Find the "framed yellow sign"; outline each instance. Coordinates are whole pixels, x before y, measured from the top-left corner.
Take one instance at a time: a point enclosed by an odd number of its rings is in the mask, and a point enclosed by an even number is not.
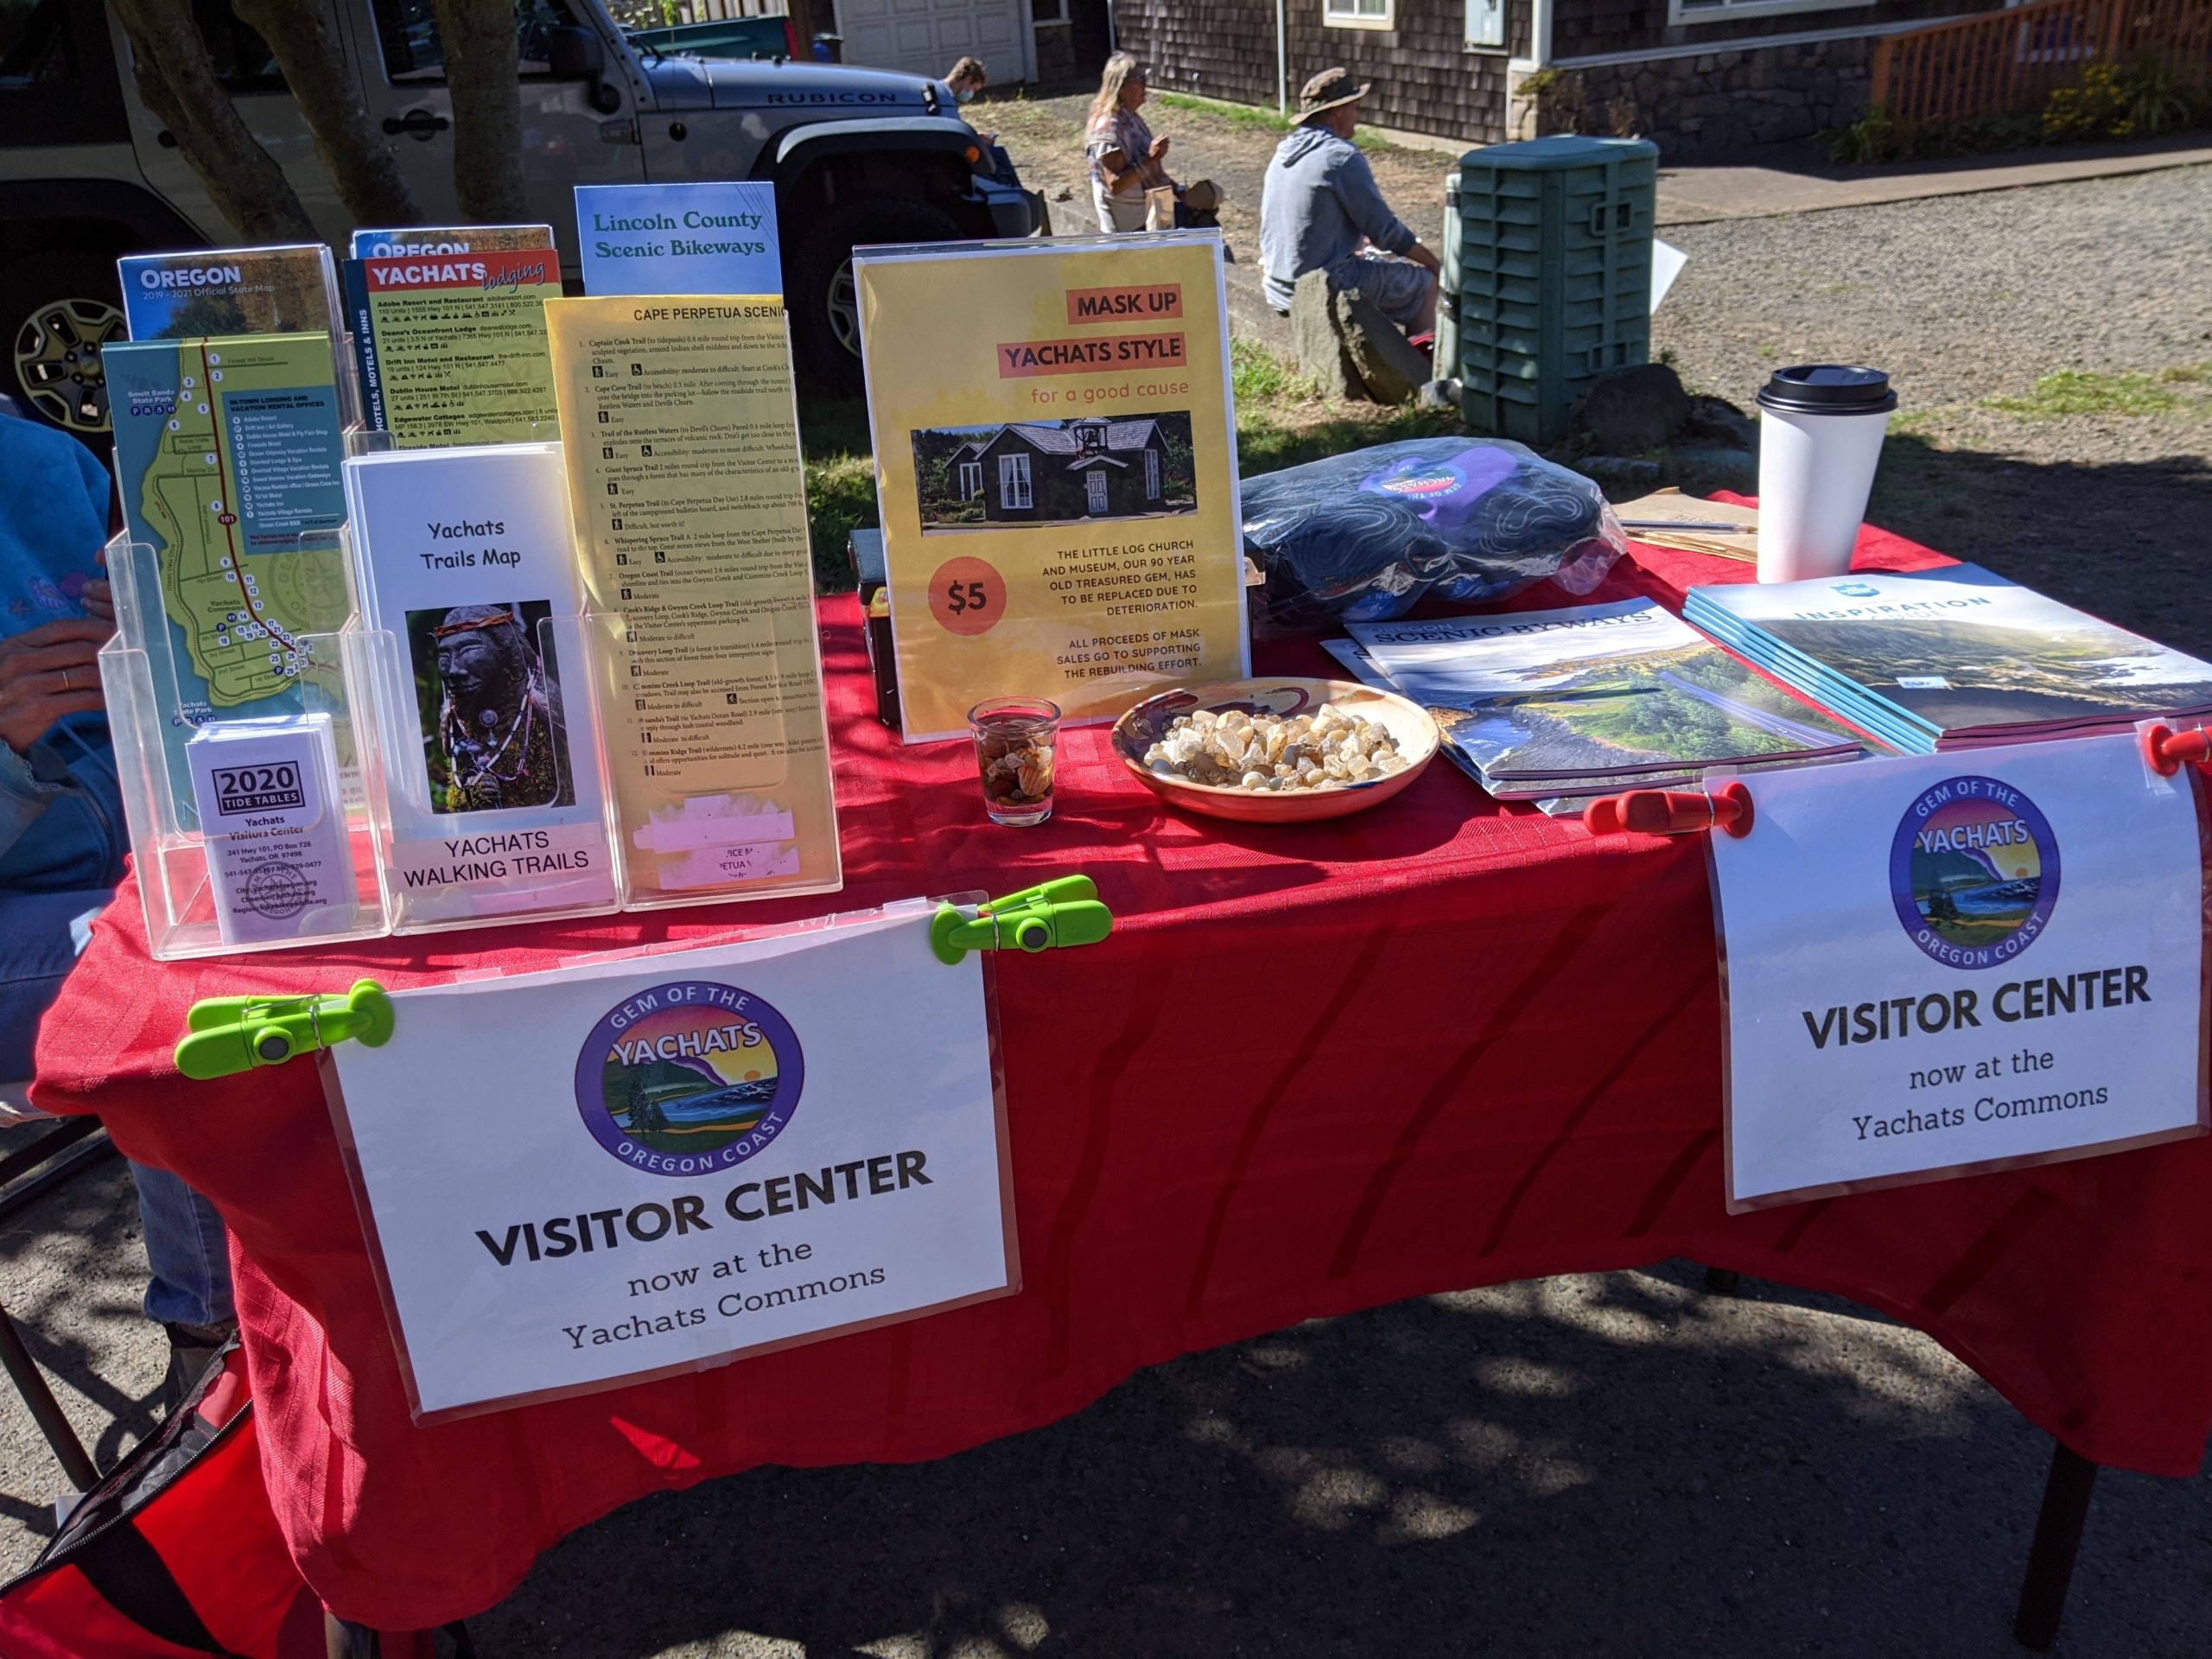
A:
[[[909,742],[963,734],[969,708],[1004,695],[1050,697],[1070,721],[1107,720],[1168,683],[1239,677],[1249,667],[1233,418],[1219,236],[1197,232],[863,251],[855,264],[904,730]]]

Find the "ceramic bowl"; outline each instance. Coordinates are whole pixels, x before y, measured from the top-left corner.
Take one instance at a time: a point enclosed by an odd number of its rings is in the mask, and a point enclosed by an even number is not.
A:
[[[1439,728],[1425,709],[1401,696],[1351,682],[1325,679],[1262,677],[1179,688],[1152,696],[1122,714],[1111,731],[1114,751],[1131,772],[1169,804],[1197,812],[1247,823],[1300,823],[1343,817],[1388,800],[1408,787],[1434,757],[1440,742]],[[1326,791],[1252,791],[1205,785],[1154,771],[1142,757],[1176,717],[1201,709],[1289,715],[1313,712],[1330,702],[1389,728],[1408,765],[1379,779]]]

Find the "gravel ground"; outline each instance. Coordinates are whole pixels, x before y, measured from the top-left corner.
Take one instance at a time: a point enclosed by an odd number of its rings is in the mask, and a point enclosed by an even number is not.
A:
[[[1297,1329],[1154,1369],[1062,1424],[929,1465],[754,1473],[631,1506],[552,1550],[515,1597],[474,1624],[483,1654],[645,1659],[986,1659],[986,1656],[1535,1656],[2012,1655],[2006,1624],[2050,1444],[1928,1339],[1837,1300],[1753,1284],[1737,1300],[1702,1294],[1694,1267],[1675,1264],[1432,1298]],[[1678,229],[1693,260],[1655,331],[1693,385],[1745,402],[1772,362],[1859,357],[1894,370],[1910,416],[1889,442],[1873,517],[2198,650],[2212,651],[2201,562],[2212,541],[2212,420],[2201,384],[2174,382],[2171,410],[2032,419],[1978,407],[2056,370],[2156,372],[2212,361],[2212,168],[2024,191]],[[149,1429],[163,1344],[137,1311],[143,1262],[127,1179],[110,1164],[0,1230],[0,1293],[103,1465]],[[2107,1473],[2101,1479],[2059,1653],[2135,1659],[2202,1655],[2212,1581],[2212,1484]],[[1269,133],[1165,110],[1178,175],[1225,183],[1231,245],[1251,249]],[[19,1571],[37,1552],[59,1478],[24,1413],[0,1412],[0,1570]],[[987,105],[1031,181],[1088,202],[1068,140],[1082,100]],[[1441,210],[1438,158],[1399,149],[1375,157],[1386,191],[1408,217]]]

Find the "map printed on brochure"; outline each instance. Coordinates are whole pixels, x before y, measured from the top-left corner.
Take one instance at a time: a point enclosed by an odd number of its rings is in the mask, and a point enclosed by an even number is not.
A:
[[[1449,741],[1486,780],[1553,779],[1670,772],[1751,760],[1857,753],[1859,741],[1828,717],[1773,685],[1647,598],[1559,609],[1428,620],[1348,624],[1348,632],[1393,688],[1431,710]]]
[[[177,721],[164,728],[170,785],[181,822],[192,828],[194,794],[184,747],[196,727],[213,718],[298,712],[306,635],[336,632],[350,609],[338,536],[345,518],[340,416],[328,336],[318,333],[279,335],[119,343],[105,348],[119,491],[130,538],[153,549],[169,636],[156,654],[158,690],[174,694]]]
[[[2146,716],[2188,717],[2212,711],[2212,665],[2028,589],[1977,565],[1960,564],[1912,574],[1866,573],[1784,584],[1737,584],[1693,588],[1685,601],[1688,620],[1827,707],[1908,752],[1921,753],[2073,729],[2126,724]]]
[[[1732,1211],[2124,1147],[2202,1133],[2206,1121],[2203,881],[2195,772],[2162,778],[2146,765],[2132,732],[1853,766],[1771,772],[1743,779],[1755,809],[1749,834],[1710,837],[1726,1004],[1727,1198]]]
[[[344,469],[365,626],[393,637],[399,654],[378,689],[380,730],[397,735],[385,760],[395,885],[411,917],[446,919],[527,909],[612,903],[614,887],[604,823],[591,690],[585,641],[560,445],[550,443],[391,452],[349,459]]]

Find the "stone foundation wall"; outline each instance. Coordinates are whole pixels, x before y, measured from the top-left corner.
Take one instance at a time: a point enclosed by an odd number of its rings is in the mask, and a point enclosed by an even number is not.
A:
[[[1535,101],[1529,124],[1541,131],[1580,131],[1603,135],[1639,134],[1658,143],[1664,160],[1796,139],[1858,118],[1867,105],[1873,41],[1861,37],[1763,49],[1727,49],[1661,60],[1564,70]]]

